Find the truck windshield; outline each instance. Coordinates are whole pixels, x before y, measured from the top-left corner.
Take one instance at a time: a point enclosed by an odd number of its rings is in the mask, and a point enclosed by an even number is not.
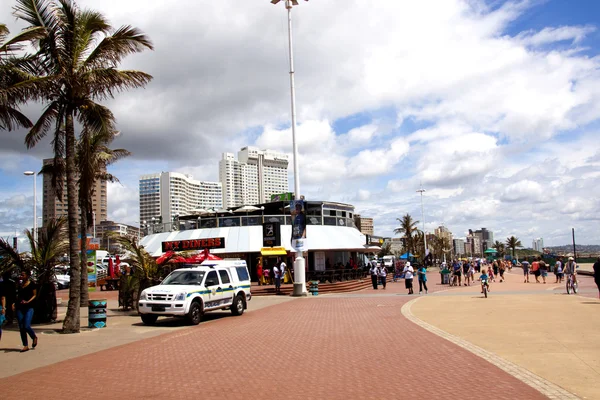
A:
[[[204,275],[204,271],[174,271],[160,284],[165,285],[201,285]]]

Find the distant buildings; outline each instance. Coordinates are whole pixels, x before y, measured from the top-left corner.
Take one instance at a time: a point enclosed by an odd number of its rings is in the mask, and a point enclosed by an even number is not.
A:
[[[373,218],[362,217],[361,215],[355,213],[354,217],[354,221],[355,225],[360,232],[366,235],[373,235],[374,231]]]
[[[543,238],[536,238],[538,239],[534,239],[532,243],[532,247],[534,251],[543,252],[544,246]]]
[[[47,224],[49,220],[61,217],[67,217],[68,213],[67,191],[66,182],[66,175],[63,180],[63,190],[61,198],[56,197],[52,185],[52,179],[50,175],[43,174],[43,188],[42,211],[42,225]],[[92,199],[92,211],[95,215],[96,224],[106,220],[108,211],[107,202],[107,181],[97,180],[95,184],[95,190]],[[43,165],[53,165],[53,159],[43,159]],[[78,226],[80,226],[81,214],[79,207],[77,209]],[[93,228],[90,229],[88,233],[91,233]],[[80,186],[77,185],[77,192]]]
[[[453,242],[453,246],[454,254],[455,254],[459,256],[462,256],[467,254],[465,248],[465,241],[461,239],[453,239],[452,244]]]
[[[494,241],[494,237],[493,232],[489,231],[485,228],[481,228],[480,230],[477,230],[472,234],[479,239],[480,245],[477,249],[476,253],[482,253],[489,248],[493,247]]]
[[[109,232],[120,236],[126,236],[136,240],[142,236],[140,228],[107,220],[108,221],[103,221],[96,225],[95,232],[96,230],[96,238],[99,238],[100,249],[105,249],[112,253],[123,253],[123,249],[121,249],[120,245],[108,235]]]
[[[223,189],[223,195],[222,202],[224,207],[233,207],[270,202],[271,195],[288,192],[289,188],[288,175],[288,158],[286,154],[268,150],[263,150],[253,147],[244,147],[238,153],[237,160],[233,153],[223,153],[219,165],[219,179]]]
[[[141,176],[139,182],[139,189],[140,225],[148,225],[157,223],[168,224],[175,224],[177,217],[189,214],[200,209],[220,209],[223,205],[223,196],[221,182],[210,182],[194,180],[190,175],[174,172],[162,172]]]

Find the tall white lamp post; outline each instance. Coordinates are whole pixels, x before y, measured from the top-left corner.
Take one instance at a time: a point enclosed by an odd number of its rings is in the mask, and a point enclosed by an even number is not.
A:
[[[420,188],[422,189],[417,190],[416,192],[420,193],[421,197],[421,202],[422,220],[423,228],[424,248],[424,252],[425,252],[423,260],[425,261],[425,257],[427,256],[427,244],[425,228],[424,212],[423,203],[423,193],[427,190]]]
[[[300,189],[299,171],[298,160],[298,152],[296,136],[296,115],[295,92],[294,69],[292,31],[292,7],[298,5],[298,0],[284,0],[288,16],[288,40],[289,48],[290,78],[291,110],[291,125],[293,145],[294,186],[295,200],[301,200]],[[304,296],[307,294],[305,280],[305,260],[302,251],[304,250],[300,245],[297,249],[299,255],[294,262],[294,285],[293,296]],[[277,4],[282,0],[271,0],[271,4]]]
[[[37,174],[33,171],[26,171],[25,170],[24,175],[29,176],[33,176],[33,236],[34,242],[37,242],[37,214],[36,210],[37,206],[36,201],[37,194],[36,193],[36,188],[37,184],[36,179]]]

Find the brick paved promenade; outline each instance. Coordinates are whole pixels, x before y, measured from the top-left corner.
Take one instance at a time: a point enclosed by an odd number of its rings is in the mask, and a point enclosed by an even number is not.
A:
[[[394,398],[421,399],[531,399],[544,398],[541,394],[488,362],[410,322],[401,313],[402,305],[417,296],[404,296],[403,283],[389,284],[386,292],[369,290],[353,295],[298,299],[251,312],[239,317],[219,318],[191,327],[54,364],[0,380],[2,399],[43,399],[170,398],[196,397],[227,399],[390,399]],[[446,288],[435,284],[437,277],[431,274],[430,289]],[[17,356],[35,358],[40,349]],[[39,347],[46,346],[41,336]]]

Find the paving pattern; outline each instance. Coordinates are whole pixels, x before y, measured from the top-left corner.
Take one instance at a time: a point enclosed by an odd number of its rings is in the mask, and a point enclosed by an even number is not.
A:
[[[311,297],[269,307],[238,317],[219,318],[200,325],[76,358],[0,380],[3,399],[43,398],[48,399],[79,398],[94,399],[175,398],[194,397],[226,399],[393,399],[541,399],[545,396],[487,361],[413,323],[402,315],[401,306],[417,296],[406,296],[403,283],[389,284],[386,291],[364,291],[357,295],[344,297],[326,296]],[[446,287],[430,282],[431,293]],[[35,355],[34,351],[25,354]]]

